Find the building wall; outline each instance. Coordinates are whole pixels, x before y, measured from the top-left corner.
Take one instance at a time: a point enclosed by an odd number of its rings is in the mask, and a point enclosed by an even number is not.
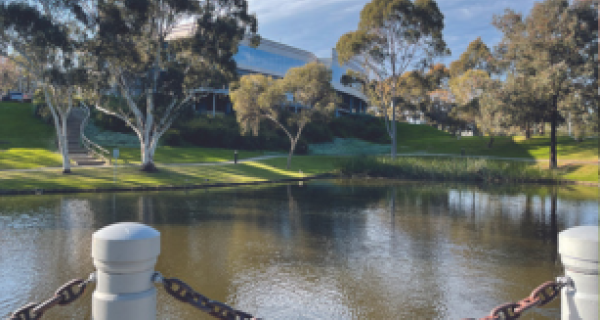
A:
[[[238,75],[258,73],[271,76],[277,78],[283,78],[288,70],[295,67],[299,67],[311,62],[317,61],[323,63],[332,70],[332,85],[345,102],[336,114],[345,113],[366,113],[367,105],[367,99],[358,88],[345,86],[341,83],[341,78],[346,72],[349,69],[360,72],[364,72],[355,60],[340,66],[337,60],[337,54],[334,48],[332,51],[332,56],[320,59],[310,52],[283,44],[267,39],[262,38],[258,47],[254,48],[251,47],[248,40],[243,40],[238,47],[238,51],[234,56],[238,69]],[[192,25],[188,24],[179,27],[175,29],[169,39],[188,36],[193,32]],[[203,110],[208,109],[212,111],[212,99],[205,99],[202,100]],[[228,108],[218,108],[218,104],[216,109],[224,109],[223,112],[227,112]]]

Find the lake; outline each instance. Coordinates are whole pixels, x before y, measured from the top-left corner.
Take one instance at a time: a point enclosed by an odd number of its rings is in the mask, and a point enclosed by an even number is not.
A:
[[[567,228],[582,225],[598,225],[598,189],[581,187],[495,186],[417,182],[323,181],[304,184],[167,192],[109,193],[0,197],[0,318],[29,302],[40,302],[51,297],[56,289],[72,278],[86,278],[94,269],[91,257],[91,240],[93,232],[114,222],[133,221],[145,223],[160,231],[162,252],[155,268],[165,276],[180,278],[204,295],[265,319],[455,319],[486,316],[496,305],[522,299],[541,283],[552,280],[563,273],[557,250],[557,233]],[[158,319],[211,319],[200,311],[175,300],[158,287]],[[84,296],[71,305],[53,307],[42,319],[89,319],[93,283]],[[559,300],[528,312],[526,319],[555,319],[560,317]]]

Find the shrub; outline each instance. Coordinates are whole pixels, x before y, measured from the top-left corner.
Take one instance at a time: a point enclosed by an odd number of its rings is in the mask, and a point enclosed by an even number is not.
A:
[[[181,133],[179,130],[175,129],[169,129],[162,137],[162,142],[164,145],[171,146],[179,146],[183,145],[183,138],[181,137]]]

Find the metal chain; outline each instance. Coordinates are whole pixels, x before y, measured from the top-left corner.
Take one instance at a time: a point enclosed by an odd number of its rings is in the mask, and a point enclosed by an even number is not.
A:
[[[533,290],[529,296],[517,302],[514,302],[503,304],[493,309],[488,316],[478,319],[481,320],[497,320],[502,319],[509,320],[518,319],[526,311],[534,307],[538,307],[543,306],[552,301],[559,295],[561,289],[572,284],[572,280],[567,276],[559,277],[554,281],[549,281],[544,283]]]
[[[217,319],[230,320],[261,320],[247,313],[235,309],[223,303],[209,299],[203,295],[195,291],[186,283],[176,278],[164,278],[159,272],[155,272],[152,278],[154,282],[162,284],[168,294],[178,300],[191,305],[198,309],[207,313]]]
[[[53,297],[39,304],[34,303],[30,303],[22,307],[10,315],[9,320],[31,320],[40,319],[46,311],[55,306],[58,305],[64,306],[73,302],[83,295],[87,286],[91,282],[95,282],[95,273],[91,273],[87,280],[79,279],[75,279],[68,282],[56,290],[56,291]]]

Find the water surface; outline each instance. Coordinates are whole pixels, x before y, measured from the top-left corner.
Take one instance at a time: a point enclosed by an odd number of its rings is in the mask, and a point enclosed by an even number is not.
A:
[[[149,224],[160,231],[162,252],[156,267],[164,276],[180,278],[205,295],[266,319],[456,319],[485,316],[494,306],[526,297],[533,288],[562,274],[557,249],[557,232],[578,225],[598,225],[597,189],[570,190],[535,187],[490,187],[417,183],[382,184],[329,181],[303,185],[282,185],[269,187],[169,192],[0,197],[0,317],[4,317],[23,304],[48,299],[58,287],[74,277],[83,278],[94,270],[90,254],[93,231],[115,222],[134,221]],[[159,289],[158,319],[210,319],[198,310],[174,300]],[[53,308],[43,319],[89,319],[92,287],[83,297],[71,305]],[[554,319],[560,317],[559,302],[527,312],[527,319]]]

